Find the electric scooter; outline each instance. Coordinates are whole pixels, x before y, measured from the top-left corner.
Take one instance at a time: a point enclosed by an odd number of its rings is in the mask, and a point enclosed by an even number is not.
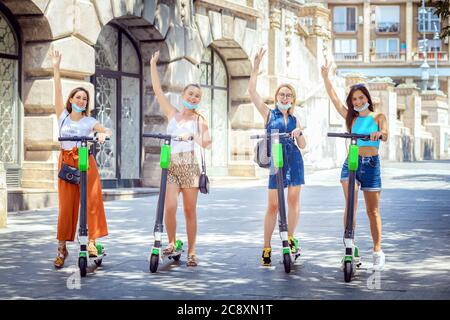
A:
[[[171,146],[170,148],[171,140],[182,141],[181,137],[166,134],[156,133],[146,133],[142,135],[145,138],[153,138],[163,140],[163,143],[161,147],[160,158],[160,166],[162,170],[160,185],[160,190],[158,200],[154,230],[154,244],[151,251],[149,265],[150,272],[154,273],[157,271],[159,263],[163,263],[165,257],[170,260],[179,261],[181,254],[183,251],[183,242],[180,240],[176,240],[175,245],[175,252],[165,256],[162,252],[162,243],[163,223],[166,189],[168,170],[170,166]],[[193,140],[192,135],[188,140]]]
[[[347,217],[344,235],[345,254],[343,260],[343,264],[344,278],[345,282],[350,282],[355,275],[356,271],[361,265],[360,261],[356,261],[355,257],[359,258],[358,248],[354,246],[354,232],[353,227],[354,213],[354,202],[355,196],[354,189],[359,160],[357,141],[359,139],[367,141],[370,140],[370,135],[345,133],[328,133],[328,137],[336,137],[348,139],[351,139],[351,143],[349,149],[347,161],[348,164],[349,174],[348,196],[347,201]]]
[[[59,137],[58,141],[71,141],[80,142],[81,146],[78,150],[78,166],[80,173],[80,204],[78,238],[80,246],[78,262],[81,278],[86,276],[88,267],[99,266],[102,264],[103,257],[107,255],[104,247],[101,243],[96,243],[96,247],[98,252],[98,256],[94,258],[90,258],[87,250],[88,244],[87,206],[87,178],[88,180],[87,172],[89,168],[89,150],[87,142],[97,142],[96,137],[82,136],[75,136],[71,137]],[[105,139],[109,141],[109,138]]]
[[[271,160],[276,171],[276,175],[279,211],[279,227],[280,237],[282,241],[282,253],[284,268],[286,273],[290,273],[292,267],[294,263],[300,255],[300,251],[298,251],[294,254],[292,254],[288,238],[288,227],[286,215],[286,209],[284,193],[283,168],[284,167],[282,143],[280,142],[280,138],[292,138],[290,133],[273,133],[269,135],[254,135],[250,136],[250,139],[264,139],[271,140]]]

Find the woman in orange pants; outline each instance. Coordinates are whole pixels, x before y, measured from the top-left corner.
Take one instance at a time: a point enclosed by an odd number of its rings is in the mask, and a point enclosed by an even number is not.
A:
[[[95,119],[89,116],[89,92],[81,87],[72,90],[65,105],[63,103],[59,66],[61,60],[61,56],[58,51],[52,51],[51,56],[54,70],[55,108],[61,137],[80,136],[87,136],[96,131],[99,143],[104,143],[106,138],[112,135],[111,130],[105,128]],[[57,238],[59,242],[58,249],[58,254],[54,261],[54,267],[62,268],[68,255],[66,241],[73,241],[77,230],[80,201],[80,187],[59,178],[58,183],[59,211]],[[94,257],[98,255],[95,243],[96,239],[107,235],[108,231],[102,197],[101,183],[95,159],[89,151],[89,167],[87,175],[87,218],[89,243],[88,250],[89,255]],[[61,143],[61,152],[59,158],[59,171],[63,163],[78,169],[78,147],[77,142],[65,141]]]

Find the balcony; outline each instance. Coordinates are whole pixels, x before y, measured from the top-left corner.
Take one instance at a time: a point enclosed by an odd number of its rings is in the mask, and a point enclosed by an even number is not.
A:
[[[352,33],[356,32],[356,22],[346,22],[348,23],[342,22],[334,22],[333,25],[333,31],[336,33],[341,33],[352,32]]]
[[[334,53],[334,57],[336,61],[362,61],[362,53]]]
[[[444,51],[440,51],[434,52],[435,51],[431,51],[426,53],[427,60],[431,60],[434,61],[437,56],[437,61],[448,61],[448,52]],[[423,52],[419,52],[415,54],[413,60],[416,61],[423,61],[424,59],[424,54]]]
[[[401,61],[405,60],[405,55],[404,53],[396,52],[378,52],[373,55],[371,60],[374,61]]]
[[[398,33],[400,30],[400,23],[398,22],[378,22],[376,30],[377,33]]]

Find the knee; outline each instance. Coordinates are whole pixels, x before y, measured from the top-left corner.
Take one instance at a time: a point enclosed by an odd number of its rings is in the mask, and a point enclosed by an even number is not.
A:
[[[378,218],[379,218],[380,214],[379,213],[379,209],[377,208],[370,208],[372,209],[367,209],[367,213],[369,217]]]
[[[278,204],[275,202],[269,202],[268,207],[268,214],[276,214],[278,211]]]
[[[297,208],[299,205],[299,200],[296,198],[289,198],[287,199],[288,205],[289,207],[293,208]]]
[[[169,215],[172,216],[176,214],[177,209],[177,205],[165,205],[165,215]]]
[[[187,219],[191,219],[196,217],[196,208],[194,207],[186,207],[188,208],[184,208],[184,212]]]

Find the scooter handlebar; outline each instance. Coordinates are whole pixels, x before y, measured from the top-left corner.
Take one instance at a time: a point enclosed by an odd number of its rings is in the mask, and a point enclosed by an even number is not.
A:
[[[158,133],[145,133],[141,136],[148,138],[153,138],[165,140],[173,140],[182,141],[182,138],[179,136],[166,134]],[[188,139],[189,141],[193,140],[193,136],[189,136]]]
[[[289,133],[274,133],[267,135],[268,134],[258,135],[252,135],[251,134],[250,139],[257,139],[273,137],[281,137],[279,138],[287,137],[291,137],[291,134]]]
[[[370,140],[370,135],[362,134],[343,133],[328,133],[327,136],[330,137],[348,138],[353,139],[359,139],[367,141]],[[379,140],[380,140],[384,137],[380,135]]]
[[[58,137],[58,141],[74,141],[78,142],[82,141],[97,142],[98,142],[98,138],[97,137],[89,136],[72,136],[70,137]],[[107,136],[105,140],[109,141],[111,139],[108,137]]]

